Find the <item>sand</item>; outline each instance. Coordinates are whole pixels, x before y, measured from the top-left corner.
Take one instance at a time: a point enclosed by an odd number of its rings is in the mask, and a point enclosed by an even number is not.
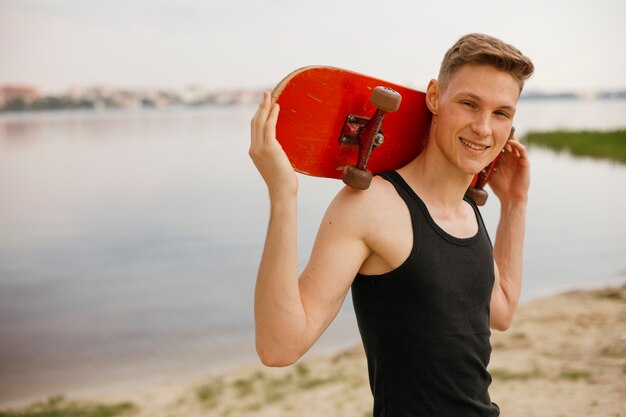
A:
[[[520,306],[512,326],[505,332],[494,331],[492,337],[493,352],[489,369],[494,379],[490,389],[491,399],[500,406],[503,417],[558,417],[562,416],[609,417],[626,417],[626,285],[615,288],[570,292],[531,301]],[[234,417],[319,416],[371,417],[372,401],[363,351],[360,346],[331,355],[312,357],[306,356],[292,367],[272,369],[257,365],[239,368],[226,373],[210,376],[194,381],[163,383],[87,398],[58,399],[42,408],[87,407],[91,404],[109,404],[132,403],[133,407],[118,407],[118,416],[161,417],[230,416]]]

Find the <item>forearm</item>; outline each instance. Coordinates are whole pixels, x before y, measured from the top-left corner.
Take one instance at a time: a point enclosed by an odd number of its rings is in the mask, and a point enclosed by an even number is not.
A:
[[[521,293],[523,262],[523,251],[525,232],[526,210],[527,205],[526,201],[519,201],[511,203],[502,203],[500,221],[497,230],[494,248],[494,258],[498,267],[500,279],[499,283],[502,294],[506,300],[511,318],[518,303]]]
[[[298,284],[297,257],[297,206],[296,195],[289,198],[276,199],[271,204],[269,225],[264,250],[259,268],[255,292],[255,305],[254,309],[257,351],[262,361],[269,365],[287,364],[299,356],[300,344],[306,329],[306,318],[300,295]]]

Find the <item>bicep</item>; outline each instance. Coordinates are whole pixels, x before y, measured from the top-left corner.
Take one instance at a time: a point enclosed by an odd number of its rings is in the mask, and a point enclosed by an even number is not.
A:
[[[307,338],[311,344],[319,337],[330,324],[340,309],[354,279],[364,261],[369,255],[369,249],[362,236],[363,227],[360,223],[363,219],[359,217],[358,202],[348,196],[340,194],[333,202],[327,211],[320,226],[312,251],[309,262],[300,276],[299,284],[302,303],[307,317]]]

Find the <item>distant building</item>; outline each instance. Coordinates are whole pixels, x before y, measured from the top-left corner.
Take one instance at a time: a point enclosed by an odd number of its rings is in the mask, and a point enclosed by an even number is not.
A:
[[[40,97],[41,95],[38,89],[28,86],[11,85],[7,85],[0,88],[0,108],[2,108],[8,103],[14,101],[20,100],[27,104],[29,104]]]
[[[214,103],[220,105],[225,105],[246,104],[257,103],[261,101],[264,93],[258,91],[242,90],[224,90],[213,94]]]

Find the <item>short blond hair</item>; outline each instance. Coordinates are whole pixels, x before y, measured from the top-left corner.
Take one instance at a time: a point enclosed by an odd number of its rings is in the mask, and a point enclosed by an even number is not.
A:
[[[446,53],[441,64],[438,80],[444,89],[452,75],[463,66],[468,64],[489,65],[501,70],[505,71],[515,78],[519,84],[521,93],[524,85],[524,81],[531,77],[534,71],[534,66],[531,60],[520,52],[517,48],[497,38],[485,34],[473,33],[461,37]]]

